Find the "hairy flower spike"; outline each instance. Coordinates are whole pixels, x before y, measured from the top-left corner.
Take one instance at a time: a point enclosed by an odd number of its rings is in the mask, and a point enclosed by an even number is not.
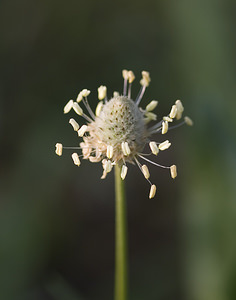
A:
[[[175,165],[168,167],[163,166],[147,158],[143,153],[146,144],[148,143],[152,154],[156,156],[159,152],[168,149],[171,144],[168,140],[160,143],[154,140],[153,135],[162,134],[166,134],[169,129],[177,127],[182,124],[193,125],[192,120],[188,117],[183,117],[185,121],[171,127],[174,120],[179,120],[182,116],[184,109],[181,101],[177,100],[171,108],[169,115],[164,117],[156,123],[157,115],[152,112],[157,106],[158,101],[153,100],[143,109],[139,105],[151,80],[148,71],[142,71],[141,87],[136,99],[133,102],[131,95],[132,84],[135,78],[134,73],[129,70],[123,70],[122,75],[124,79],[123,95],[115,91],[112,98],[108,100],[106,86],[100,86],[98,89],[98,99],[100,100],[94,114],[89,105],[87,98],[91,91],[84,89],[78,94],[76,101],[71,100],[64,106],[64,113],[68,113],[73,109],[77,114],[85,119],[86,123],[80,127],[78,123],[72,118],[69,121],[74,130],[78,132],[78,136],[84,140],[80,142],[80,148],[76,147],[74,149],[81,149],[83,158],[93,162],[101,162],[103,169],[102,180],[110,173],[114,165],[119,165],[121,169],[120,175],[122,180],[125,179],[128,170],[127,163],[135,163],[151,186],[149,196],[150,199],[154,197],[156,193],[156,185],[151,183],[149,170],[147,164],[141,164],[138,160],[143,160],[154,165],[169,169],[172,178],[177,177],[177,169]],[[79,156],[76,152],[71,155],[74,162],[78,167],[80,164]],[[61,156],[63,148],[62,144],[56,143],[56,154]],[[86,115],[78,103],[82,103],[90,115]],[[148,125],[150,123],[155,125]]]

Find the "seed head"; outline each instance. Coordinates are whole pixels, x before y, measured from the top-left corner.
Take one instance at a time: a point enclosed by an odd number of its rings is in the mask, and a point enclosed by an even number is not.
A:
[[[124,181],[128,170],[127,163],[137,164],[144,176],[151,186],[149,196],[150,199],[154,197],[156,193],[156,185],[151,183],[149,170],[147,164],[141,164],[138,160],[143,160],[154,165],[169,169],[172,178],[177,177],[177,169],[175,165],[168,167],[160,165],[150,160],[146,157],[142,153],[146,144],[149,144],[150,150],[150,154],[157,155],[160,150],[163,151],[169,148],[171,143],[167,140],[160,143],[151,139],[151,136],[158,134],[166,134],[169,130],[182,124],[193,125],[192,121],[189,117],[185,117],[183,122],[171,127],[168,123],[172,123],[174,119],[178,120],[181,119],[184,109],[181,101],[177,100],[171,108],[169,115],[163,117],[163,119],[156,123],[157,116],[154,112],[159,101],[153,100],[143,110],[139,105],[144,95],[146,88],[149,86],[151,79],[148,71],[142,71],[141,88],[135,101],[131,98],[131,87],[135,77],[134,73],[129,70],[122,70],[124,81],[123,95],[115,91],[112,98],[108,101],[107,94],[107,87],[102,85],[98,89],[98,100],[100,100],[94,114],[89,105],[87,98],[90,94],[90,90],[84,89],[77,96],[76,101],[71,100],[64,106],[64,113],[69,113],[72,109],[86,120],[86,124],[80,126],[72,117],[69,121],[75,131],[77,131],[79,137],[83,139],[80,143],[80,147],[74,149],[81,149],[83,159],[87,159],[91,162],[101,162],[103,170],[102,179],[106,177],[108,173],[112,171],[113,166],[118,164],[122,170],[120,176]],[[72,154],[72,158],[75,165],[80,166],[80,161],[79,156],[76,152]],[[56,143],[56,154],[61,156],[63,147],[61,143]],[[85,114],[82,108],[78,103],[82,103],[90,115]],[[149,123],[154,123],[151,127]]]

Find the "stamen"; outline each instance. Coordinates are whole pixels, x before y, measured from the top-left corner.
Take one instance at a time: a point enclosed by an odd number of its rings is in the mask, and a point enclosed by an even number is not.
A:
[[[110,160],[112,158],[113,154],[113,146],[112,145],[108,145],[107,148],[107,156]]]
[[[113,98],[115,98],[119,96],[120,95],[119,92],[115,91],[113,93]]]
[[[64,110],[64,114],[66,114],[72,109],[74,101],[73,103],[73,100],[69,100],[69,102],[65,105]]]
[[[157,120],[157,115],[154,113],[150,112],[146,112],[145,115],[146,116],[148,120],[153,121]]]
[[[149,144],[151,150],[154,155],[157,155],[159,153],[159,149],[156,143],[157,142],[151,141]]]
[[[83,137],[85,133],[87,130],[88,126],[87,125],[83,125],[78,131],[78,135],[79,137]]]
[[[131,151],[127,142],[122,142],[121,144],[121,148],[124,155],[127,156],[131,153]]]
[[[79,115],[82,116],[83,114],[83,110],[82,109],[77,102],[74,102],[72,108],[73,106],[74,111]]]
[[[182,116],[182,114],[184,110],[184,108],[181,101],[180,100],[176,100],[175,105],[176,103],[177,108],[176,119],[179,120]]]
[[[126,96],[127,90],[127,86],[128,74],[128,70],[123,69],[125,70],[122,71],[122,75],[124,79],[124,80],[123,95]]]
[[[162,134],[166,134],[168,131],[168,122],[167,121],[163,121],[162,124]]]
[[[193,126],[193,121],[187,116],[185,116],[184,119],[185,123],[189,126]]]
[[[142,75],[143,77],[140,82],[141,85],[144,86],[148,87],[150,82],[151,81],[149,72],[146,71],[142,71]]]
[[[171,177],[173,178],[173,179],[177,177],[177,169],[176,165],[172,165],[170,168]]]
[[[82,92],[80,92],[77,97],[76,102],[78,102],[78,103],[82,101],[83,97]]]
[[[134,73],[132,71],[128,71],[128,82],[131,83],[134,81],[135,77]]]
[[[101,160],[100,157],[94,156],[89,156],[88,158],[90,162],[99,162]]]
[[[159,150],[163,151],[164,150],[168,149],[171,145],[171,143],[167,140],[165,141],[160,144],[159,145]]]
[[[179,127],[187,123],[184,121],[176,125],[172,126],[170,126],[168,130],[171,130]]]
[[[154,197],[156,193],[156,185],[154,184],[152,184],[150,189],[149,198],[150,199],[154,198]]]
[[[55,146],[56,148],[55,153],[59,156],[63,155],[62,154],[63,146],[61,143],[57,143]]]
[[[173,119],[167,116],[165,116],[164,115],[163,120],[169,122],[173,122]]]
[[[95,118],[95,116],[88,102],[88,100],[86,96],[84,99],[83,97],[83,103],[85,106],[90,115],[94,120]]]
[[[124,180],[127,174],[128,168],[126,165],[123,165],[121,171],[121,179]]]
[[[99,116],[101,112],[103,106],[103,102],[101,101],[100,101],[97,106],[95,112],[96,116]]]
[[[136,105],[138,106],[140,102],[141,101],[145,91],[146,87],[147,86],[142,85],[142,86],[135,101]]]
[[[154,110],[158,104],[158,101],[154,100],[152,100],[146,107],[146,111],[148,111],[149,112]]]
[[[109,173],[112,169],[112,164],[110,160],[106,160],[103,166],[105,171],[107,172],[105,173]]]
[[[102,100],[106,97],[107,93],[107,87],[102,85],[98,88],[98,99],[101,100]]]
[[[150,163],[154,165],[165,169],[169,169],[169,167],[158,164],[150,160],[139,154],[138,156],[144,160],[149,162]]]
[[[73,153],[72,156],[73,161],[75,165],[80,166],[81,163],[79,157],[77,153]]]
[[[129,154],[130,156],[131,151],[129,147],[128,142],[125,142],[124,144],[127,157]]]
[[[81,93],[83,97],[87,97],[91,92],[90,90],[84,89],[81,91]]]
[[[150,176],[150,174],[147,166],[146,165],[142,165],[142,167],[141,168],[144,176],[147,180]]]
[[[79,125],[72,117],[69,121],[69,122],[72,126],[74,130],[74,131],[78,131],[79,129]]]
[[[170,112],[169,117],[172,119],[176,117],[177,111],[177,105],[173,105]]]

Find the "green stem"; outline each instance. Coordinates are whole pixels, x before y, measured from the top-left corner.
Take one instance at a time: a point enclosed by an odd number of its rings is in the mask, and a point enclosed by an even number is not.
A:
[[[115,273],[115,293],[114,300],[127,300],[127,240],[127,235],[126,212],[125,189],[124,182],[120,176],[120,172],[121,172],[120,168],[117,164],[115,167],[115,194],[116,198],[115,217]]]

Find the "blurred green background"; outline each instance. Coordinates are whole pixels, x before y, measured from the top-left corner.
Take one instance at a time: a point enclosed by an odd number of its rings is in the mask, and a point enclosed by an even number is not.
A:
[[[72,164],[69,150],[60,158],[54,154],[54,144],[61,141],[64,145],[77,145],[78,140],[67,120],[75,114],[63,115],[63,107],[70,98],[75,98],[81,89],[86,88],[91,90],[90,102],[92,107],[96,106],[96,88],[102,84],[107,85],[109,96],[115,90],[122,91],[121,69],[125,68],[133,70],[137,77],[133,90],[135,94],[138,90],[141,70],[150,70],[152,81],[142,103],[143,107],[152,99],[159,99],[158,116],[166,115],[174,101],[179,98],[183,101],[186,113],[195,121],[194,128],[185,127],[169,133],[167,138],[173,143],[171,149],[160,155],[156,161],[168,165],[177,163],[179,176],[174,182],[167,171],[155,167],[151,168],[152,181],[156,183],[158,190],[157,197],[152,200],[147,199],[149,186],[137,168],[130,166],[127,178],[130,273],[130,300],[171,300],[225,300],[236,299],[236,247],[235,238],[236,216],[236,158],[235,154],[236,64],[235,53],[236,49],[235,18],[236,4],[234,0],[109,1],[2,0],[0,4],[1,69],[0,94],[0,125],[1,143],[0,152],[0,299],[7,300],[109,300],[113,298],[114,246],[114,198],[112,173],[105,181],[100,180],[102,169],[100,164],[94,164],[84,161],[79,170]]]

